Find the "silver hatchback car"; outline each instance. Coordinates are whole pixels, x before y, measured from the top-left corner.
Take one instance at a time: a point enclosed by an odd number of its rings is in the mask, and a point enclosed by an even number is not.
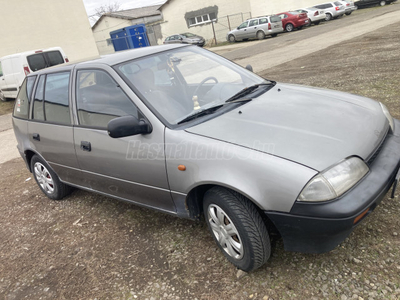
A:
[[[238,41],[246,39],[254,39],[256,38],[261,40],[268,36],[276,37],[280,33],[284,31],[282,24],[281,18],[277,16],[264,16],[247,20],[240,25],[235,29],[228,32],[226,37],[227,41],[232,42]]]
[[[95,60],[44,70],[28,75],[21,87],[13,113],[13,125],[20,153],[43,193],[55,200],[63,199],[74,186],[185,218],[198,219],[203,215],[215,242],[229,261],[242,270],[251,271],[267,262],[271,252],[270,234],[278,232],[281,236],[286,250],[316,253],[330,251],[343,241],[360,222],[374,210],[400,175],[400,121],[392,118],[384,105],[371,99],[335,91],[278,83],[263,78],[209,51],[190,45],[165,45],[137,49],[111,55]]]

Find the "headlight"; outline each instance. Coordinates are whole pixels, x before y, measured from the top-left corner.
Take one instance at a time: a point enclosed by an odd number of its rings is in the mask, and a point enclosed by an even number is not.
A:
[[[325,201],[339,197],[353,186],[368,173],[369,169],[367,165],[359,157],[351,157],[325,171],[320,173],[310,180],[308,184],[304,188],[298,197],[298,201],[306,201],[310,202]]]
[[[393,133],[394,131],[394,122],[393,118],[390,114],[389,110],[387,108],[384,104],[380,103],[382,110],[387,119],[388,119],[390,127],[392,131]]]

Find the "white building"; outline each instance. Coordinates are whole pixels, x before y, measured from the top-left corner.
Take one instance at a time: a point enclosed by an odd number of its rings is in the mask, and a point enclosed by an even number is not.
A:
[[[73,61],[98,56],[98,52],[84,6],[82,0],[57,1],[51,0],[20,0],[16,1],[1,1],[0,20],[1,20],[0,33],[1,38],[0,57],[12,54],[31,50],[47,48],[59,46],[64,50],[70,61]]]
[[[159,5],[122,11],[104,15],[95,24],[92,29],[100,54],[106,54],[114,52],[110,37],[110,32],[118,29],[141,23],[145,23],[151,44],[162,44],[167,36],[188,32],[204,37],[207,41],[212,42],[215,36],[217,42],[225,41],[227,32],[241,24],[245,20],[252,17],[273,14],[299,8],[303,8],[315,5],[325,1],[317,0],[238,0],[234,1],[226,0],[204,0],[200,1],[186,0],[167,0],[163,5]]]

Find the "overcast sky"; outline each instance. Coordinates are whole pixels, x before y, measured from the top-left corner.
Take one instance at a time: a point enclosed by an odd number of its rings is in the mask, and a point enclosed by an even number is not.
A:
[[[95,9],[101,6],[106,5],[110,3],[118,2],[120,5],[120,10],[124,10],[128,9],[141,7],[154,5],[159,4],[161,4],[165,2],[165,0],[112,0],[83,0],[88,16],[90,16],[94,14],[95,13]]]

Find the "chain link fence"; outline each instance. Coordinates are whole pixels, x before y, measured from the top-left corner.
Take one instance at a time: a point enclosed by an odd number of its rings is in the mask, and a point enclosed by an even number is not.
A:
[[[227,33],[233,29],[237,28],[241,23],[250,18],[251,18],[251,12],[247,12],[245,13],[240,13],[224,16],[219,18],[214,21],[211,27],[213,28],[213,33],[214,39],[213,44],[217,44],[223,42],[227,42],[226,37]]]

